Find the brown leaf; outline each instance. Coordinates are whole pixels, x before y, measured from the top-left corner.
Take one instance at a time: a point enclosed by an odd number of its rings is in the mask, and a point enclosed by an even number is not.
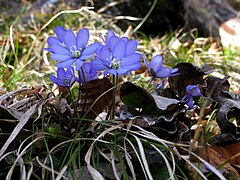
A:
[[[221,166],[226,169],[231,171],[237,175],[238,175],[238,173],[236,169],[230,164],[229,160],[232,155],[225,147],[218,146],[214,146],[204,145],[203,148],[199,149],[201,148],[198,149],[199,153],[198,153],[201,157],[207,161],[212,165],[216,167]],[[229,151],[231,149],[230,147]]]
[[[79,108],[79,112],[83,112],[82,111],[84,107],[84,115],[83,117],[90,119],[95,119],[97,116],[99,114],[109,107],[110,104],[112,100],[112,90],[109,90],[113,87],[111,82],[110,82],[108,78],[104,78],[102,79],[96,79],[88,82],[87,85],[87,90],[83,84],[80,88],[81,97],[80,100],[79,104],[80,104]]]
[[[234,164],[235,165],[240,165],[240,142],[235,143],[230,145],[224,146],[222,147],[227,151],[229,156],[227,157],[230,158],[231,158],[230,163]]]

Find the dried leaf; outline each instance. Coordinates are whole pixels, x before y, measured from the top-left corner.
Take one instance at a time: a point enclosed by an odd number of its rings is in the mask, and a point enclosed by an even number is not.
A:
[[[18,124],[16,126],[11,134],[8,139],[3,146],[0,151],[0,157],[2,156],[10,144],[15,138],[22,129],[32,115],[37,112],[39,104],[38,106],[38,104],[34,104],[31,108],[24,113],[20,119]]]
[[[231,98],[225,98],[225,92],[223,92],[219,95],[218,99],[220,104],[220,107],[217,114],[217,122],[221,130],[221,134],[217,139],[221,144],[228,143],[230,143],[237,140],[240,140],[240,101],[237,101]],[[218,140],[222,139],[221,140],[221,141]],[[234,122],[235,120],[235,124]]]
[[[203,90],[203,94],[208,97],[211,97],[213,100],[218,101],[219,95],[222,91],[229,91],[230,85],[228,81],[227,82],[228,76],[227,76],[223,79],[215,77],[209,76],[204,79],[205,82]]]
[[[98,114],[99,114],[109,107],[109,106],[112,101],[112,92],[111,87],[112,89],[112,84],[107,77],[102,79],[98,79],[90,81],[87,84],[87,90],[83,84],[80,88],[80,91],[81,95],[79,111],[82,112],[84,106],[84,115],[85,118],[94,119],[96,118]],[[84,105],[84,103],[85,104],[85,108]]]
[[[222,167],[235,173],[235,175],[239,175],[238,174],[237,170],[233,168],[229,162],[229,158],[232,156],[229,152],[228,150],[223,147],[219,146],[212,146],[207,145],[203,146],[203,149],[198,149],[200,153],[199,152],[200,157],[201,157],[207,161],[212,165],[216,167]]]

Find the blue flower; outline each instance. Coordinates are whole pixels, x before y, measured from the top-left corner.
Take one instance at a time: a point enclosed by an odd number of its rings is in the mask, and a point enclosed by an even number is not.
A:
[[[83,28],[77,32],[77,37],[71,29],[67,30],[60,26],[59,26],[55,28],[55,32],[57,36],[58,37],[54,37],[50,36],[47,41],[50,47],[45,49],[46,50],[52,53],[51,56],[52,59],[59,61],[57,65],[58,67],[62,68],[70,66],[75,63],[76,65],[76,70],[80,70],[81,67],[86,59],[90,58],[95,51],[100,47],[100,43],[96,43],[90,44],[88,47],[87,45],[89,38],[89,31],[87,28]]]
[[[59,86],[65,87],[69,87],[70,86],[74,83],[76,78],[74,74],[74,68],[71,66],[69,66],[65,72],[64,68],[58,68],[57,71],[57,77],[56,77],[52,75],[50,75],[50,79],[56,84]]]
[[[84,63],[82,67],[82,68],[84,72],[84,74],[86,78],[86,82],[88,82],[92,80],[96,79],[99,74],[96,70],[92,68],[92,66],[90,62],[86,62],[88,63]],[[85,83],[84,82],[84,77],[82,73],[82,71],[80,71],[79,74],[79,78],[78,78],[75,80],[81,84]]]
[[[187,101],[187,104],[190,109],[193,109],[194,108],[193,103],[193,97],[200,96],[202,96],[201,92],[198,86],[196,85],[189,85],[187,86],[186,87],[186,94],[182,99],[182,101]]]
[[[141,61],[140,63],[141,56],[140,54],[135,52],[137,48],[138,42],[135,40],[130,40],[126,37],[118,38],[120,37],[116,36],[112,30],[109,30],[104,41],[105,45],[101,45],[103,46],[95,53],[97,54],[92,62],[92,66],[97,70],[100,71],[105,70],[105,75],[109,74],[118,75],[126,74],[133,70],[138,70],[141,66]]]
[[[162,63],[162,57],[161,55],[158,55],[154,56],[152,60],[151,60],[149,64],[147,62],[145,57],[144,59],[145,63],[150,72],[151,76],[154,78],[161,78],[163,79],[168,77],[173,76],[179,75],[178,70],[178,68],[174,68],[172,69],[168,67],[163,66]]]

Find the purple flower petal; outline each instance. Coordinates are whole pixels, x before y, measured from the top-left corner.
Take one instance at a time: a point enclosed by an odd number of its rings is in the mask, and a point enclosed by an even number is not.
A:
[[[139,53],[136,53],[132,54],[124,58],[124,60],[123,65],[126,66],[134,64],[140,62],[141,56]]]
[[[65,76],[73,76],[74,74],[74,68],[71,66],[70,65],[67,69],[65,74],[67,75]]]
[[[117,70],[116,70],[118,75],[122,75],[127,73],[129,70],[130,69],[119,69]]]
[[[74,76],[73,75],[69,84],[70,87],[76,80],[76,77]]]
[[[58,68],[57,71],[57,78],[59,79],[63,79],[65,77],[66,73],[64,69],[62,68]]]
[[[114,32],[112,30],[108,30],[108,34],[107,32],[106,37],[104,41],[106,45],[109,44],[110,40],[110,39],[112,36],[116,36]]]
[[[174,74],[178,72],[178,68],[173,68],[171,71],[172,74]]]
[[[91,55],[81,55],[78,59],[85,61],[87,59],[91,58]]]
[[[98,60],[93,60],[91,63],[92,68],[95,68],[93,69],[100,71],[108,69],[107,68],[107,66],[103,64],[103,63]]]
[[[82,28],[82,29],[78,31],[77,38],[77,46],[78,50],[83,50],[86,46],[88,42],[89,38],[89,30],[86,28]]]
[[[119,39],[122,40],[126,42],[130,41],[129,40],[127,37],[123,37]]]
[[[125,56],[126,52],[126,42],[122,41],[119,41],[115,46],[113,50],[113,53],[114,57],[118,58],[116,59],[121,59]]]
[[[186,88],[187,93],[191,95],[192,96],[202,96],[201,92],[198,86],[196,85],[188,85]]]
[[[69,55],[55,54],[56,53],[52,54],[51,55],[50,57],[54,60],[65,61],[69,59],[71,59],[73,58]]]
[[[105,45],[102,49],[101,47],[100,53],[101,59],[104,60],[108,61],[109,63],[111,60],[111,54],[109,50]]]
[[[49,52],[54,53],[54,51],[50,48],[45,48],[43,49]]]
[[[118,74],[116,70],[112,69],[107,70],[104,74],[106,76],[108,74],[117,75]]]
[[[64,42],[64,35],[67,30],[64,28],[60,26],[58,26],[55,28],[55,32],[58,38],[61,42]]]
[[[57,84],[58,86],[58,80],[55,76],[51,75],[49,76],[51,77],[49,77],[53,83]]]
[[[58,41],[60,40],[55,37],[50,36],[49,38],[48,36],[47,42],[49,46],[52,46],[54,44],[60,44],[61,42],[62,41]]]
[[[141,65],[140,61],[139,63],[137,63],[127,66],[122,67],[125,68],[129,70],[130,71],[134,70],[138,70],[141,66]]]
[[[162,64],[162,56],[160,55],[156,55],[156,57],[155,55],[151,61],[150,61],[149,65],[149,69],[154,69],[152,70],[156,73],[160,68],[161,70]]]
[[[109,45],[108,46],[111,51],[113,51],[114,48],[119,41],[119,38],[116,36],[112,36],[109,41]]]
[[[126,56],[131,54],[135,53],[136,49],[137,49],[138,41],[134,40],[132,40],[127,43]]]
[[[85,61],[83,61],[79,59],[78,58],[75,62],[76,66],[76,70],[79,71],[81,68],[84,62]]]
[[[68,48],[69,49],[73,48],[74,47],[78,48],[76,46],[76,36],[72,30],[70,29],[71,30],[67,30],[64,35],[64,41],[66,45]]]
[[[149,64],[148,63],[146,59],[146,58],[145,54],[143,57],[144,61],[145,64],[148,69],[150,70]]]
[[[61,61],[57,63],[57,67],[62,68],[71,66],[74,62],[73,59],[68,59],[70,60],[62,61]]]
[[[171,69],[167,67],[163,67],[158,71],[156,73],[156,77],[161,78],[165,78],[171,75]]]
[[[192,96],[188,96],[187,99],[188,99],[187,104],[190,109],[193,109],[194,108],[193,101],[193,97]]]
[[[53,51],[54,52],[58,54],[67,55],[71,56],[70,55],[70,53],[68,49],[65,49],[67,48],[59,44],[53,44],[51,47],[51,48]]]
[[[98,42],[91,44],[82,52],[82,55],[87,55],[95,53],[102,45]]]

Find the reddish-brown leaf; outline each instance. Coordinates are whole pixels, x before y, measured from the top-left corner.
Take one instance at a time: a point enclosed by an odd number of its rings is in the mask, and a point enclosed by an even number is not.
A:
[[[83,107],[84,109],[83,117],[86,118],[91,119],[95,119],[97,115],[104,111],[104,110],[108,108],[112,100],[112,90],[109,90],[113,87],[111,82],[110,82],[108,78],[104,78],[102,79],[98,79],[91,81],[90,80],[87,84],[87,90],[83,84],[80,88],[81,97],[80,99],[78,111],[82,113]]]

